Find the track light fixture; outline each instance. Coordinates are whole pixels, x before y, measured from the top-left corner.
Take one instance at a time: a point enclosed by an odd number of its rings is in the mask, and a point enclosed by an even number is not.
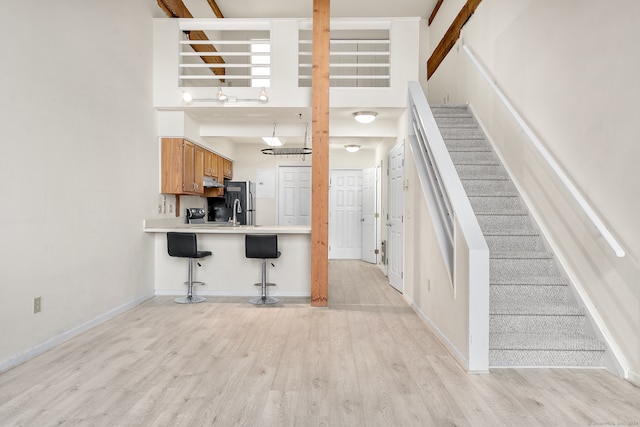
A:
[[[263,87],[261,91],[258,96],[258,100],[261,102],[267,102],[269,98],[264,87]]]
[[[269,97],[264,87],[262,88],[257,97],[253,98],[242,98],[230,97],[224,92],[223,92],[221,87],[219,87],[215,98],[194,98],[190,92],[186,91],[182,92],[182,98],[183,104],[190,104],[195,101],[198,102],[219,102],[224,103],[247,102],[253,102],[266,103],[269,101]]]
[[[218,95],[218,100],[223,102],[228,100],[228,96],[219,88]]]

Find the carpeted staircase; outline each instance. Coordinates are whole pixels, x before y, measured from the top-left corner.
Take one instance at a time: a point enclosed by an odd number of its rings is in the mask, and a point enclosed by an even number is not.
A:
[[[490,366],[603,366],[606,346],[603,342],[586,334],[584,329],[586,318],[583,309],[569,302],[568,282],[561,274],[554,256],[547,248],[508,175],[479,126],[466,106],[434,106],[432,110],[450,154],[470,201],[490,250]]]

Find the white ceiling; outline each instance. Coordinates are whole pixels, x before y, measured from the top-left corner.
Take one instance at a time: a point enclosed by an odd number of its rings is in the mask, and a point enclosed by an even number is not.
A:
[[[201,123],[217,121],[222,117],[236,123],[251,123],[253,128],[272,129],[274,123],[295,123],[298,119],[309,123],[309,137],[311,133],[311,109],[266,108],[235,108],[231,109],[217,108],[192,108],[187,111]],[[371,0],[331,0],[331,17],[415,17],[428,18],[438,0],[395,0],[391,1]],[[313,0],[215,0],[225,18],[311,18],[313,13]],[[333,123],[350,120],[354,108],[348,110],[332,109],[330,113],[331,131],[330,146],[336,148],[349,144],[358,144],[365,148],[373,148],[390,136],[383,132],[376,133],[373,127],[355,127],[363,131],[356,136],[351,131],[342,132],[345,126],[334,126]],[[194,18],[216,18],[206,0],[182,0]],[[376,109],[379,115],[376,121],[396,122],[402,111],[401,109]],[[261,136],[270,136],[271,130],[266,134],[234,136],[232,140],[237,143],[261,143]],[[276,134],[285,144],[292,141],[301,143],[304,133],[303,129],[300,135],[283,134],[283,127],[278,127]],[[220,135],[227,140],[230,135]],[[254,126],[261,122],[263,126]],[[216,137],[206,136],[211,139]]]
[[[437,0],[331,0],[330,5],[330,13],[332,17],[417,17],[428,18],[436,4]],[[307,18],[312,17],[313,9],[313,0],[215,0],[225,18]],[[209,5],[207,0],[182,0],[194,17],[215,17]]]

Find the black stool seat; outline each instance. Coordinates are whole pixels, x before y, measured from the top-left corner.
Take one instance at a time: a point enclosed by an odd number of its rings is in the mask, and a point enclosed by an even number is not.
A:
[[[245,237],[245,254],[246,258],[262,259],[262,281],[255,284],[261,286],[262,291],[260,296],[249,301],[250,303],[258,305],[267,304],[273,304],[280,301],[275,298],[267,296],[266,291],[266,286],[275,286],[275,283],[267,283],[266,278],[266,260],[279,258],[281,253],[278,249],[278,242],[277,235],[273,234],[247,234]]]
[[[194,260],[206,257],[212,255],[212,251],[199,251],[197,247],[197,238],[195,233],[189,233],[167,232],[167,241],[168,255],[174,257],[189,258],[189,262],[188,281],[184,283],[188,287],[186,297],[175,298],[175,302],[180,303],[196,303],[205,301],[205,297],[195,296],[193,293],[193,285],[204,285],[205,282],[193,281],[193,264]]]

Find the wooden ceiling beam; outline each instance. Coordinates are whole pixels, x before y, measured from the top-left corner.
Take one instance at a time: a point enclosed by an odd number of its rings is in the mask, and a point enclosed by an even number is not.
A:
[[[471,17],[482,0],[467,0],[441,40],[432,53],[427,63],[427,79],[430,79],[449,52],[453,47],[460,36],[461,29]]]
[[[224,17],[215,0],[207,0],[207,1],[217,18],[223,19]]]
[[[158,5],[169,18],[193,18],[193,16],[184,4],[182,0],[157,0]],[[187,33],[189,40],[200,41],[208,41],[209,39],[203,31],[191,31]],[[193,50],[200,53],[211,52],[218,52],[214,46],[205,44],[206,45],[192,45]],[[218,56],[201,56],[202,62],[209,64],[221,64],[225,62],[223,58]],[[211,70],[217,75],[225,75],[225,69],[212,67]],[[210,4],[215,0],[208,0]]]
[[[428,25],[430,26],[438,12],[443,2],[443,0],[438,0],[428,20]]]
[[[156,0],[159,6],[165,13],[168,17],[173,18],[193,18],[192,14],[189,11],[182,1],[183,0]]]

